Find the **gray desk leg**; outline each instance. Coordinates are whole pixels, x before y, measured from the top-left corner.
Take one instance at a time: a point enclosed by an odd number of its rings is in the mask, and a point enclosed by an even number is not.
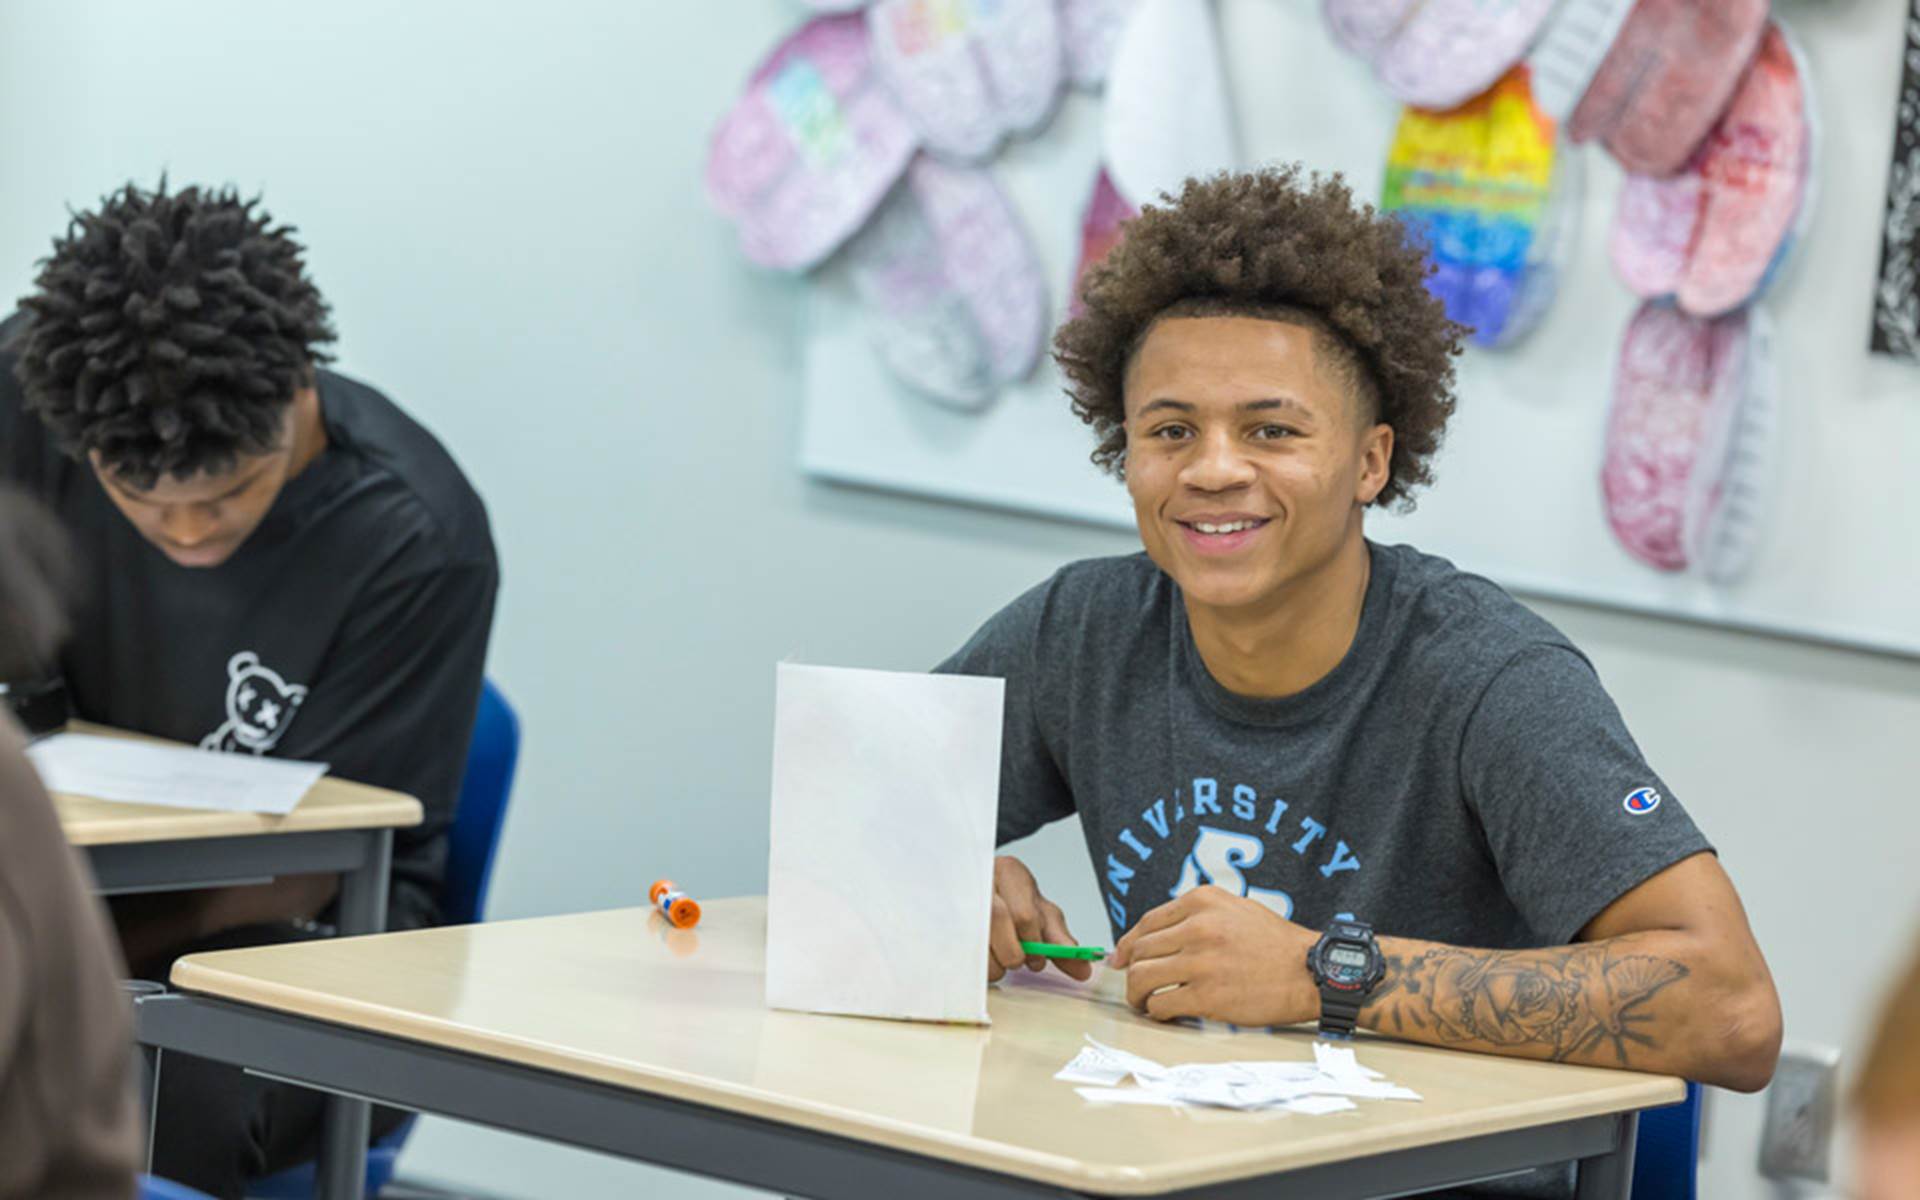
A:
[[[368,835],[367,851],[359,866],[343,874],[338,906],[339,933],[343,936],[382,932],[385,927],[393,831],[389,829],[365,830]]]
[[[362,1200],[366,1172],[366,1153],[370,1130],[370,1108],[367,1101],[329,1094],[326,1101],[320,1157],[317,1166],[317,1193],[320,1200]],[[359,867],[343,874],[338,907],[339,932],[343,937],[382,931],[385,924],[392,843],[392,830],[379,830],[371,837],[368,853]]]
[[[1578,1160],[1576,1200],[1630,1200],[1637,1132],[1637,1113],[1629,1113],[1620,1118],[1618,1147],[1611,1153]]]
[[[140,1113],[145,1118],[141,1158],[142,1170],[150,1173],[152,1168],[154,1135],[156,1123],[162,1053],[159,1047],[135,1042],[133,1067],[136,1078]],[[137,1012],[140,1000],[167,993],[167,986],[156,981],[121,979],[121,986],[129,1002],[130,1012]]]
[[[159,1087],[164,1055],[157,1047],[139,1046],[135,1049],[141,1064],[141,1110],[144,1118],[141,1171],[152,1173]]]

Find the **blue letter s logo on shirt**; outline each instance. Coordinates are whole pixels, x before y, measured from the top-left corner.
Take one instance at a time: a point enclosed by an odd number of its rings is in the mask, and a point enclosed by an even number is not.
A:
[[[1259,837],[1201,825],[1191,853],[1184,862],[1179,881],[1169,894],[1175,899],[1203,883],[1210,883],[1230,893],[1257,901],[1284,918],[1291,918],[1294,905],[1290,895],[1284,891],[1249,887],[1240,869],[1257,865],[1264,856],[1265,848]]]

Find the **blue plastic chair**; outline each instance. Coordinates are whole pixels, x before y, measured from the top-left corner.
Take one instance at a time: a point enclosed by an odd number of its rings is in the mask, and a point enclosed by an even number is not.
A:
[[[484,684],[466,764],[466,771],[450,836],[449,855],[442,899],[444,917],[447,924],[469,924],[482,920],[498,844],[519,751],[521,732],[517,714],[490,680]]]
[[[206,1194],[164,1178],[142,1174],[138,1178],[137,1200],[213,1200]]]
[[[1701,1085],[1689,1082],[1685,1100],[1679,1104],[1643,1111],[1639,1117],[1631,1195],[1634,1200],[1695,1200],[1701,1107]]]
[[[449,832],[449,853],[441,900],[446,924],[470,924],[482,919],[519,749],[521,725],[512,707],[490,680],[483,687],[453,824]],[[249,1200],[311,1200],[316,1187],[316,1165],[308,1162],[248,1184]],[[411,1115],[401,1125],[369,1147],[365,1195],[376,1198],[394,1174],[398,1156],[415,1121]]]

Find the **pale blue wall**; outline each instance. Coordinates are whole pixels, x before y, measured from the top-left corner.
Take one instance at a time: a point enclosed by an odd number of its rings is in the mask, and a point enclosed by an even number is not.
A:
[[[1069,558],[1127,548],[1127,539],[1087,529],[809,485],[796,472],[799,288],[747,269],[698,189],[706,133],[753,62],[802,11],[792,0],[570,0],[533,4],[334,0],[326,4],[40,0],[0,8],[0,291],[18,295],[69,204],[86,205],[121,180],[229,181],[264,192],[275,214],[300,225],[339,319],[341,367],[380,384],[446,440],[489,500],[505,569],[492,668],[525,714],[528,742],[494,898],[497,917],[632,904],[666,871],[710,895],[758,891],[764,883],[771,670],[779,658],[910,669],[934,663],[997,606]],[[1592,653],[1648,752],[1722,845],[1781,979],[1793,1035],[1848,1045],[1857,1035],[1870,993],[1835,990],[1825,970],[1830,918],[1871,912],[1891,934],[1920,897],[1898,848],[1916,845],[1912,740],[1886,731],[1920,727],[1920,669],[1626,617],[1549,609]],[[694,1194],[643,1169],[443,1123],[418,1135],[408,1169],[527,1197]],[[1716,1115],[1708,1195],[1751,1195],[1755,1103],[1741,1100]],[[1031,852],[1084,931],[1102,925],[1082,848],[1068,827]],[[1232,0],[1227,12],[1243,22],[1270,0]],[[1245,43],[1229,57],[1254,70],[1259,47]]]

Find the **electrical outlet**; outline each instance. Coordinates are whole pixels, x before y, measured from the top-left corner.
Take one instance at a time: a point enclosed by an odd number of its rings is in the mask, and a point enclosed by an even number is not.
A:
[[[1837,1104],[1837,1070],[1840,1056],[1837,1049],[1819,1045],[1791,1044],[1783,1048],[1768,1094],[1759,1161],[1760,1174],[1772,1179],[1829,1182],[1831,1148]]]

